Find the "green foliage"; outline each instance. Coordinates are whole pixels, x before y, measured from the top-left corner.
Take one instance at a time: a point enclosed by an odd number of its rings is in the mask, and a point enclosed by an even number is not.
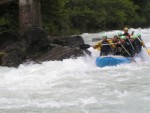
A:
[[[0,5],[0,31],[2,31],[7,29],[11,30],[9,29],[13,29],[13,30],[18,28],[19,24],[19,8],[18,3],[14,2],[10,2],[12,3],[3,4],[5,5]]]
[[[41,0],[41,10],[42,14],[43,26],[48,34],[52,36],[64,35],[73,34],[79,34],[85,32],[98,32],[102,30],[121,29],[125,26],[136,27],[146,27],[150,26],[150,0]],[[18,9],[19,11],[18,5],[15,1],[13,3],[0,6],[0,26],[4,25],[8,25],[9,29],[16,29],[18,26],[19,21],[18,14]]]
[[[0,23],[1,27],[3,25],[9,24],[9,22],[6,18],[2,17],[0,19]]]
[[[117,29],[121,29],[126,25],[134,27],[139,27],[143,25],[143,23],[146,23],[146,18],[143,16],[139,15],[141,5],[135,3],[135,1],[129,0],[58,0],[54,1],[50,0],[51,1],[46,1],[47,5],[43,2],[42,6],[43,6],[43,19],[48,32],[52,35],[59,35],[63,34],[64,35],[69,34],[73,34],[87,32],[96,32],[102,30]],[[44,11],[45,8],[46,11]],[[48,19],[48,20],[45,19],[49,18]]]
[[[137,14],[135,18],[135,20],[132,20],[135,22],[132,22],[133,25],[137,27],[139,26],[142,27],[147,27],[147,24],[149,27],[150,23],[149,20],[150,18],[148,18],[150,11],[150,10],[146,10],[149,9],[150,9],[149,7],[150,5],[150,1],[148,0],[131,0],[134,4],[138,5],[139,8],[136,10]]]

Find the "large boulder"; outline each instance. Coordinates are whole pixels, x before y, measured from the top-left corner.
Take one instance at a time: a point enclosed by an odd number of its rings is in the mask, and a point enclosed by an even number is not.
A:
[[[21,64],[27,61],[31,61],[40,62],[52,60],[61,60],[69,58],[74,58],[85,55],[85,53],[91,54],[90,53],[90,52],[86,50],[80,49],[80,45],[84,45],[84,41],[82,37],[80,36],[76,36],[56,37],[46,37],[45,31],[41,28],[37,27],[33,27],[26,32],[24,34],[20,39],[19,36],[17,32],[11,31],[4,32],[0,33],[0,65],[2,66],[17,67]]]
[[[16,67],[17,67],[22,63],[23,63],[26,58],[25,51],[24,47],[23,49],[22,47],[19,43],[15,43],[10,45],[4,49],[3,50],[0,60],[0,64],[3,66]]]
[[[23,52],[24,48],[22,46],[21,41],[19,37],[19,35],[17,31],[3,31],[5,32],[1,32],[0,35],[0,65],[3,66],[16,67],[22,63],[25,58],[24,51]]]
[[[59,46],[55,47],[49,51],[45,54],[40,57],[41,58],[36,59],[37,62],[47,61],[52,60],[61,60],[69,58],[75,58],[80,56],[85,55],[84,51],[81,50],[76,48],[71,48],[67,46]]]
[[[84,44],[84,41],[82,37],[80,36],[66,36],[68,37],[63,37],[62,40],[64,46],[68,46],[74,48],[75,47],[79,47],[79,45]]]
[[[13,52],[11,53],[9,53],[3,56],[0,60],[1,67],[2,66],[14,67],[18,67],[22,62],[23,64],[23,60],[19,58],[18,54]]]
[[[4,49],[10,45],[19,41],[20,41],[18,32],[16,31],[3,31],[5,32],[1,32],[0,35],[0,50]]]
[[[84,44],[84,41],[82,37],[80,36],[78,36],[74,35],[76,36],[72,36],[58,37],[50,37],[49,39],[52,45],[53,44],[57,44],[58,45],[72,47],[70,48],[78,47],[83,44]]]
[[[23,37],[26,48],[26,54],[28,59],[32,59],[36,58],[40,56],[44,53],[47,52],[50,46],[50,42],[46,36],[44,29],[43,29],[39,27],[34,27],[30,29],[24,34],[24,36]]]

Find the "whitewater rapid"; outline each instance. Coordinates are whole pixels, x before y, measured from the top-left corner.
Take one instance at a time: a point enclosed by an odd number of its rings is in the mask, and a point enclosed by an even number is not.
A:
[[[48,61],[41,64],[33,64],[33,63],[21,65],[17,68],[0,67],[0,113],[150,113],[150,57],[146,51],[143,47],[143,56],[145,61],[141,61],[140,59],[136,59],[137,63],[125,64],[119,65],[115,67],[108,67],[100,68],[96,67],[95,62],[96,58],[100,53],[92,48],[88,48],[92,53],[91,57],[87,56],[74,59],[68,59],[61,61]],[[150,47],[150,29],[142,29],[130,29],[129,32],[135,31],[135,33],[141,33],[144,41],[149,49]],[[91,34],[87,33],[81,34],[87,44],[93,44],[97,42],[92,42],[92,38],[102,37],[101,36],[104,32],[96,33]],[[120,30],[115,30],[113,31],[105,32],[110,37],[114,34],[118,33]]]

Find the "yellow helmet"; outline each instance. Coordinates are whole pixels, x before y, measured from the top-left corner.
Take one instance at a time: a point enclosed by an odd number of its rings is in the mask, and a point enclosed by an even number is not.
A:
[[[124,31],[128,31],[128,27],[126,27],[125,26]]]

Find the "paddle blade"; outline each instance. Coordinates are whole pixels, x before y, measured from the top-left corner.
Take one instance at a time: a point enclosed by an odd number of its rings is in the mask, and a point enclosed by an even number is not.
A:
[[[83,44],[78,47],[81,49],[87,49],[91,47],[89,44]]]
[[[96,42],[101,40],[101,38],[92,38],[92,42]]]
[[[99,47],[97,47],[96,50],[100,51],[102,49]]]
[[[150,49],[147,49],[148,54],[150,55]]]

